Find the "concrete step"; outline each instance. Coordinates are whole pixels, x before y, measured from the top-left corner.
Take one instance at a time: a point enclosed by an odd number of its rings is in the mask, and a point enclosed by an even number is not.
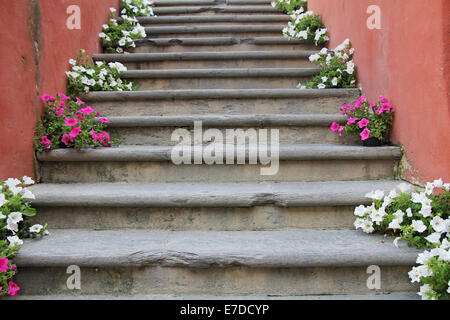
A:
[[[139,17],[137,18],[140,24],[145,26],[148,25],[163,25],[174,26],[180,24],[187,26],[196,25],[206,23],[210,24],[223,23],[227,23],[227,25],[240,24],[247,23],[252,24],[256,23],[261,24],[275,24],[286,23],[291,20],[290,16],[285,14],[263,15],[250,15],[242,14],[240,15],[224,15],[202,16],[195,15],[191,16],[187,15],[179,16],[161,16]]]
[[[385,179],[394,177],[398,160],[401,158],[401,149],[397,147],[381,147],[371,148],[356,146],[326,145],[280,145],[279,150],[279,163],[262,164],[259,156],[262,151],[266,158],[266,152],[256,145],[231,146],[231,153],[223,144],[218,144],[216,149],[213,144],[203,147],[193,147],[187,152],[190,164],[175,165],[173,161],[173,146],[123,146],[115,148],[93,149],[59,149],[39,154],[41,182],[56,183],[134,182],[157,183],[188,182],[258,182],[317,181],[375,179]],[[198,153],[200,157],[210,155],[213,148],[215,152],[223,152],[220,158],[221,164],[207,164],[201,160],[199,164],[194,164],[194,157]],[[263,168],[274,168],[273,175],[263,175]],[[255,164],[249,164],[252,158]],[[269,147],[269,154],[274,151]]]
[[[193,6],[202,5],[259,5],[269,5],[271,1],[269,0],[158,0],[155,4],[156,7],[178,6],[195,5]]]
[[[278,114],[226,115],[199,115],[165,116],[110,117],[109,131],[112,136],[120,138],[124,140],[123,144],[128,145],[174,145],[178,143],[170,140],[174,130],[181,127],[193,133],[194,121],[202,121],[203,131],[211,128],[220,130],[225,137],[227,128],[232,129],[241,128],[245,130],[252,128],[265,128],[269,130],[279,129],[279,144],[286,144],[358,144],[358,137],[340,137],[329,129],[332,122],[344,123],[346,118],[338,114],[331,115],[321,114],[306,115],[302,114],[282,115]]]
[[[206,5],[177,6],[157,7],[153,8],[154,13],[158,16],[171,15],[212,15],[216,14],[221,15],[229,15],[244,14],[248,15],[257,14],[272,14],[279,15],[281,11],[276,8],[273,8],[269,5],[234,5],[216,4],[218,5],[204,4]]]
[[[317,47],[300,39],[291,39],[280,36],[266,37],[242,37],[238,36],[226,37],[222,36],[189,38],[183,37],[169,37],[154,39],[152,37],[136,41],[136,48],[130,48],[125,51],[135,53],[152,53],[175,52],[193,52],[204,51],[209,52],[238,51],[284,51],[299,50],[316,51]]]
[[[287,296],[337,294],[367,294],[374,293],[365,286],[369,276],[366,272],[368,265],[378,265],[381,270],[381,291],[386,292],[414,292],[418,288],[410,284],[407,272],[414,264],[419,250],[408,247],[405,242],[400,242],[399,249],[394,246],[391,238],[386,239],[382,236],[369,236],[358,231],[343,230],[339,231],[318,231],[310,230],[259,232],[177,232],[134,230],[119,231],[52,230],[51,235],[39,241],[27,241],[15,259],[20,268],[16,281],[21,284],[23,295],[59,295],[63,294],[128,296],[133,295],[234,295],[280,295]],[[65,285],[69,276],[66,271],[71,264],[81,267],[81,291],[69,291]]]
[[[112,62],[117,61],[123,63],[130,69],[191,69],[214,68],[267,68],[267,66],[274,68],[299,68],[306,67],[313,68],[317,67],[308,60],[309,56],[317,51],[229,51],[225,52],[178,52],[156,53],[109,54],[97,54],[92,56],[95,61],[101,61]]]
[[[293,89],[204,89],[202,90],[160,90],[125,92],[90,92],[90,94],[79,96],[97,109],[105,116],[160,116],[164,115],[221,114],[225,115],[240,114],[278,114],[282,115],[291,114],[335,114],[343,104],[352,103],[360,96],[360,89],[313,89],[307,90]]]
[[[32,190],[37,196],[32,205],[39,209],[39,217],[31,220],[37,223],[45,221],[53,228],[72,229],[76,228],[89,229],[130,229],[189,230],[266,230],[311,229],[346,229],[353,228],[355,206],[371,202],[363,196],[368,192],[378,189],[388,192],[402,181],[386,180],[374,180],[372,181],[265,183],[219,183],[209,184],[201,183],[130,184],[116,183],[79,184],[41,184],[34,186]]]
[[[130,80],[139,85],[139,90],[157,90],[180,89],[232,89],[271,88],[275,87],[282,88],[295,88],[299,81],[304,82],[321,72],[319,68],[221,68],[217,69],[184,69],[154,70],[130,70],[123,73],[122,78]]]
[[[157,26],[145,27],[146,34],[153,38],[166,37],[169,35],[173,35],[189,37],[196,37],[215,36],[219,35],[224,36],[233,36],[237,34],[241,35],[242,37],[257,36],[280,36],[282,33],[282,29],[287,26],[284,24],[270,24],[232,25],[227,24],[225,25],[217,25],[213,24],[205,25],[197,25],[188,26],[184,25],[180,26]]]

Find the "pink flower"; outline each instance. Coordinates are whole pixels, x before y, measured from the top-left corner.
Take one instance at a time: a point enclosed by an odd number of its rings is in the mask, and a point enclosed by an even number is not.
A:
[[[344,126],[340,126],[338,130],[339,136],[342,136],[343,132],[343,130],[346,128]]]
[[[362,118],[358,123],[359,128],[362,128],[367,126],[368,125],[370,121],[368,119],[364,118]]]
[[[384,103],[380,105],[380,109],[383,110],[380,112],[386,111],[390,112],[391,110],[392,105],[391,105],[388,103]]]
[[[86,118],[78,114],[76,114],[75,117],[79,119],[78,120],[82,121],[86,119]]]
[[[360,119],[358,118],[354,118],[350,117],[347,122],[347,125],[350,125],[354,123]]]
[[[109,134],[105,131],[104,130],[101,134],[100,141],[101,142],[103,146],[108,146],[108,143],[109,142],[110,144],[111,140]],[[104,140],[105,138],[109,141],[108,142],[107,142]]]
[[[64,134],[61,140],[66,146],[68,145],[69,141],[72,142],[73,142],[73,138],[68,134]]]
[[[9,260],[6,258],[0,258],[0,272],[8,271],[9,269]]]
[[[388,99],[384,98],[386,97],[380,96],[379,95],[379,100],[383,103],[388,103]]]
[[[54,97],[47,94],[45,94],[41,96],[41,100],[44,101],[55,101],[55,98]]]
[[[107,119],[103,117],[101,117],[99,118],[102,124],[105,123],[109,123],[111,122]]]
[[[96,110],[89,106],[86,107],[81,109],[77,112],[82,113],[88,115],[89,115],[94,112],[96,112]]]
[[[11,281],[10,280],[8,284],[9,286],[9,290],[7,294],[14,297],[17,296],[17,291],[21,290],[20,289],[20,287],[18,285]]]
[[[46,149],[48,150],[50,149],[51,141],[52,140],[49,140],[47,136],[43,136],[42,138],[42,142]]]
[[[11,265],[11,268],[13,271],[17,271],[17,269],[16,265],[12,264],[14,265]]]
[[[64,108],[58,108],[57,112],[56,110],[56,115],[58,116],[62,116],[65,110]]]
[[[366,97],[365,96],[361,96],[356,102],[356,104],[361,105],[366,99]]]
[[[85,105],[85,102],[84,102],[77,97],[76,98],[77,104],[80,105]]]
[[[70,99],[70,97],[65,95],[62,93],[58,93],[58,95],[62,98],[60,99],[66,100]]]
[[[361,139],[361,140],[365,140],[369,138],[370,134],[370,130],[367,128],[366,128],[360,133]]]
[[[337,123],[335,122],[334,121],[330,127],[331,131],[334,132],[335,132],[339,129],[340,125]]]
[[[81,131],[81,126],[79,126],[77,127],[72,129],[70,133],[69,132],[70,137],[74,138],[78,136],[78,135],[82,130]]]
[[[340,114],[344,114],[347,113],[347,109],[351,108],[350,107],[350,105],[348,104],[346,105],[342,105],[344,106],[340,107]]]
[[[68,118],[70,119],[65,119],[65,123],[67,126],[71,126],[73,127],[79,123],[78,119],[72,118]]]
[[[65,103],[66,105],[65,101],[60,101],[58,105],[61,107],[65,107]]]

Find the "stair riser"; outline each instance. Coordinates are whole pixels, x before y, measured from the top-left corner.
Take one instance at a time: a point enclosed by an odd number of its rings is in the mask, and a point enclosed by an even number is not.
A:
[[[286,77],[280,78],[276,77],[272,78],[254,77],[252,78],[191,78],[169,79],[137,79],[129,78],[127,79],[139,85],[139,90],[149,90],[194,89],[249,89],[256,88],[260,89],[265,88],[269,89],[274,88],[295,88],[299,82],[307,82],[311,77]]]
[[[176,37],[196,38],[213,37],[229,37],[238,36],[242,38],[257,37],[267,37],[282,36],[282,28],[278,31],[259,31],[237,32],[196,32],[198,33],[192,32],[160,32],[154,32],[148,31],[147,36],[157,39],[159,38]]]
[[[284,127],[269,128],[265,126],[269,131],[273,129],[278,129],[280,134],[280,144],[330,144],[357,144],[359,139],[347,137],[339,137],[336,133],[332,133],[329,127],[320,126],[296,127],[292,126]],[[110,127],[109,132],[114,137],[124,139],[123,145],[176,145],[176,142],[171,141],[171,135],[177,127],[148,127],[120,128]],[[249,129],[245,127],[239,127],[245,131]],[[194,128],[184,128],[192,132]],[[225,137],[225,129],[220,128]],[[208,130],[208,127],[204,127],[204,130]]]
[[[135,53],[154,53],[177,52],[197,52],[202,51],[206,52],[229,51],[277,51],[281,50],[285,51],[300,50],[306,50],[310,51],[318,48],[307,44],[294,44],[290,45],[288,44],[284,45],[280,44],[276,45],[239,44],[221,45],[176,45],[176,40],[174,40],[174,44],[169,46],[163,45],[142,44],[133,49],[130,48],[125,51]]]
[[[187,6],[179,7],[166,7],[156,8],[152,9],[157,16],[173,16],[196,15],[206,16],[217,15],[237,15],[241,14],[250,15],[279,15],[281,12],[269,6],[261,6],[257,8],[252,8],[247,6],[243,6],[231,8],[229,7],[227,8],[223,6],[195,6],[185,7]]]
[[[276,268],[250,268],[242,267],[220,268],[176,268],[154,267],[136,268],[81,268],[81,290],[69,290],[66,283],[70,275],[66,273],[67,267],[41,268],[21,268],[15,279],[21,287],[21,294],[26,295],[85,295],[102,294],[127,296],[144,294],[149,295],[282,295],[290,296],[310,294],[369,294],[375,291],[368,289],[366,283],[370,275],[366,273],[367,267],[286,269]],[[416,291],[417,287],[410,284],[407,273],[411,267],[381,267],[381,292],[406,292]]]
[[[354,220],[354,206],[316,207],[293,207],[258,206],[247,208],[144,208],[74,207],[39,207],[39,216],[31,218],[32,222],[40,223],[44,220],[53,229],[142,229],[155,230],[192,231],[196,230],[211,231],[248,231],[302,229],[352,229]]]
[[[239,59],[198,60],[173,60],[159,61],[137,62],[127,62],[123,64],[130,70],[150,70],[159,69],[163,70],[168,69],[195,69],[218,68],[266,68],[269,66],[272,68],[313,68],[317,67],[306,59],[281,59]]]
[[[42,182],[49,183],[128,182],[206,182],[210,183],[221,182],[255,182],[270,181],[274,182],[301,181],[337,181],[392,178],[394,174],[393,169],[396,163],[392,160],[327,160],[325,161],[280,161],[278,174],[272,175],[260,175],[261,168],[268,166],[254,165],[175,165],[171,162],[165,161],[143,162],[47,162],[41,163],[41,170]]]
[[[96,101],[90,103],[104,116],[149,116],[172,115],[211,114],[319,114],[336,114],[338,107],[348,103],[353,103],[357,98],[355,94],[355,97],[350,96],[344,97],[320,98],[275,99],[216,99],[162,100],[159,99],[143,101]]]

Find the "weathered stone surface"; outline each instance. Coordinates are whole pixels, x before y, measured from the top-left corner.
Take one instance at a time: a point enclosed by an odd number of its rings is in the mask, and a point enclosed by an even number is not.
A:
[[[93,231],[71,230],[54,230],[50,236],[37,241],[27,241],[17,256],[16,262],[23,267],[59,267],[74,264],[84,267],[137,267],[157,265],[165,267],[191,267],[202,268],[212,266],[218,267],[237,266],[269,268],[349,267],[359,267],[372,265],[387,266],[413,266],[420,250],[409,248],[405,242],[400,243],[399,248],[395,247],[391,238],[386,239],[382,236],[369,236],[359,231],[342,230],[338,231],[316,231],[310,230],[254,232],[221,232],[181,231],[177,232],[129,230],[125,231]]]
[[[190,14],[234,14],[238,13],[253,14],[258,14],[262,13],[269,14],[280,14],[279,10],[268,5],[241,6],[236,5],[234,6],[224,6],[204,5],[202,6],[184,6],[162,7],[155,7],[153,10],[156,15],[167,15]]]
[[[135,184],[127,183],[69,184],[39,184],[30,188],[36,197],[32,205],[39,207],[83,206],[102,207],[248,207],[266,205],[272,205],[284,207],[309,206],[333,206],[366,204],[371,201],[363,196],[368,192],[378,189],[389,191],[398,185],[399,181],[383,180],[375,180],[371,181],[315,182],[263,183],[218,183],[214,184],[202,183],[159,183],[149,184],[139,183]]]
[[[232,33],[272,33],[279,34],[285,26],[283,23],[278,25],[249,25],[244,28],[238,25],[209,25],[187,26],[159,26],[145,27],[145,31],[153,36],[163,34],[199,34]]]
[[[286,23],[292,19],[288,15],[282,14],[276,15],[227,15],[219,16],[221,15],[211,16],[162,16],[136,17],[141,25],[150,24],[166,24],[170,25],[183,23],[181,24],[186,25],[192,23],[255,23],[253,22],[261,23],[265,23],[284,22]]]

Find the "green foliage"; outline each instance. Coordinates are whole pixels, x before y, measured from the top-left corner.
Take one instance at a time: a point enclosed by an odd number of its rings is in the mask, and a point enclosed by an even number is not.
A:
[[[437,257],[433,257],[426,263],[431,270],[433,275],[429,277],[421,277],[421,281],[424,285],[428,285],[433,290],[425,294],[429,300],[450,300],[450,294],[448,291],[448,285],[450,282],[450,265],[449,261],[442,261]]]
[[[285,13],[290,14],[291,14],[295,11],[301,9],[303,9],[303,11],[306,11],[307,7],[307,1],[305,0],[276,0],[272,2],[272,6],[276,7]]]
[[[122,15],[126,15],[130,17],[148,16],[152,16],[154,15],[152,7],[153,1],[145,0],[122,0],[121,5],[121,13]]]

